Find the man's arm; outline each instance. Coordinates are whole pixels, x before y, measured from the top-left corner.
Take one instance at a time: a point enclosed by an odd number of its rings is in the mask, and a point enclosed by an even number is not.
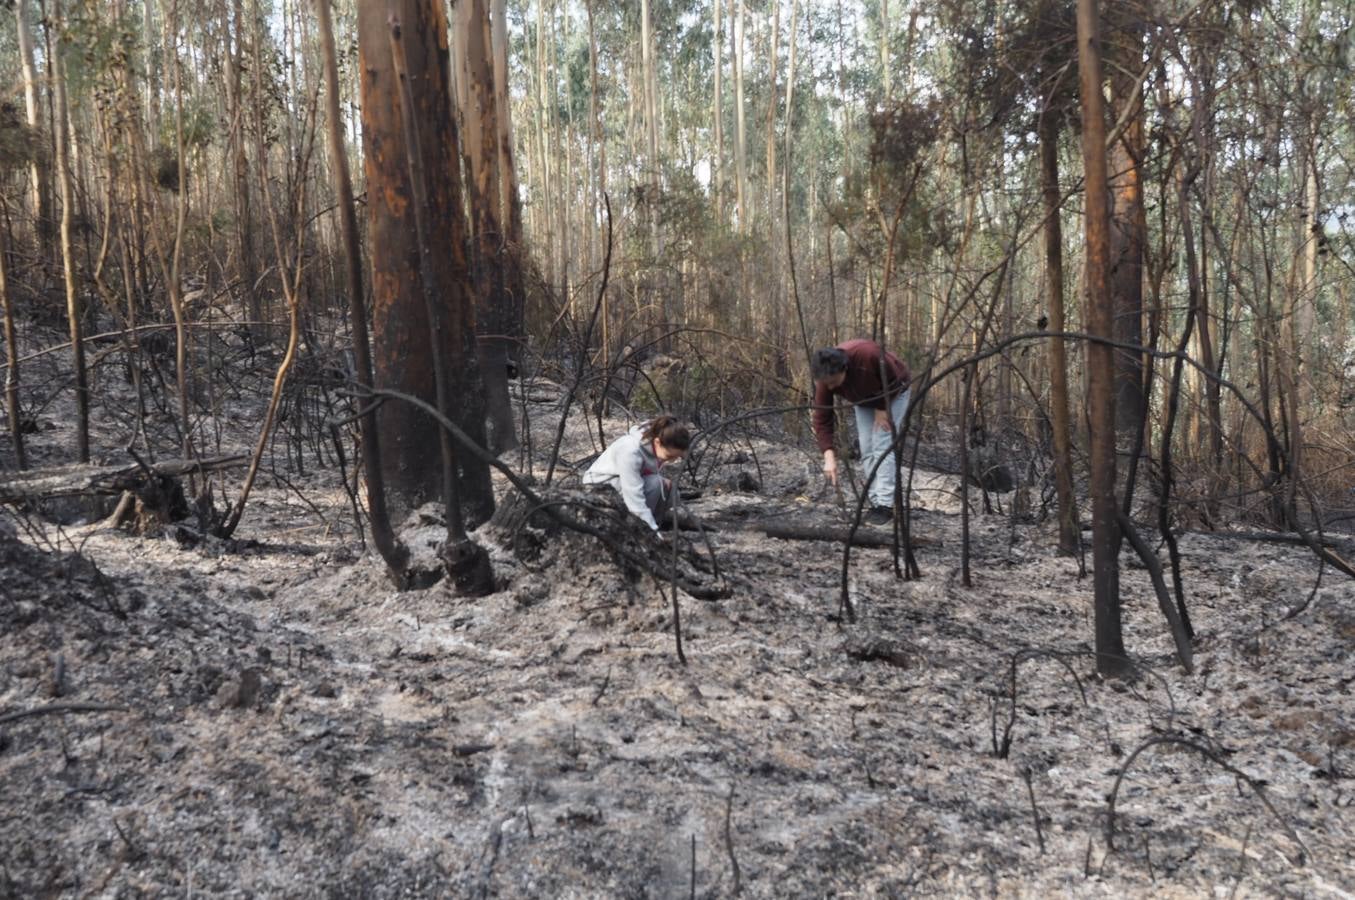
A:
[[[833,404],[833,394],[823,384],[815,383],[815,389],[812,422],[817,444],[823,455],[823,473],[833,485],[837,485],[837,462],[835,452],[833,448],[835,427]]]

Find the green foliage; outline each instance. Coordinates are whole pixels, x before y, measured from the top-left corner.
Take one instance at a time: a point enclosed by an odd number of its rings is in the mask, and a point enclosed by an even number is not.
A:
[[[202,149],[215,143],[217,134],[218,124],[214,106],[209,97],[185,96],[182,117],[183,140],[186,151],[190,152]],[[177,144],[177,130],[174,116],[170,114],[165,116],[161,123],[159,139],[164,145],[172,146]]]

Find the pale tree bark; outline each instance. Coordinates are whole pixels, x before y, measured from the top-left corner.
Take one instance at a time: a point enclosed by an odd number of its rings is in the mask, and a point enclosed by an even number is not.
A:
[[[548,48],[550,97],[549,104],[556,189],[556,227],[559,235],[560,267],[558,278],[561,292],[567,297],[571,296],[572,244],[570,229],[570,185],[568,167],[568,149],[560,114],[558,48],[560,40],[556,30],[562,18],[558,13],[558,7],[553,0],[551,21],[552,33]]]
[[[541,201],[540,225],[536,231],[544,236],[546,271],[554,273],[561,270],[555,233],[556,219],[554,212],[555,194],[551,168],[552,157],[551,134],[549,123],[551,112],[551,98],[548,92],[549,69],[546,45],[546,28],[545,7],[547,0],[537,0],[536,38],[535,49],[535,95],[538,166],[537,178],[540,185]]]
[[[735,152],[736,160],[736,206],[738,221],[738,232],[745,235],[748,230],[747,201],[746,139],[744,102],[745,96],[743,75],[744,31],[744,9],[743,0],[729,0],[731,9],[737,8],[732,36],[733,42],[732,48],[735,100],[736,138]]]
[[[34,218],[34,228],[39,244],[39,255],[45,264],[51,260],[51,239],[53,231],[52,188],[47,149],[47,140],[42,140],[30,166],[31,213]],[[20,59],[24,88],[26,122],[36,133],[45,135],[46,131],[41,124],[42,118],[34,53],[32,25],[28,17],[30,0],[16,0],[15,12]]]
[[[648,148],[647,161],[649,192],[648,202],[646,206],[652,253],[655,259],[659,257],[659,244],[657,206],[659,198],[661,162],[659,157],[658,124],[655,81],[655,68],[650,0],[641,0],[641,46],[645,117]]]
[[[585,7],[589,47],[589,119],[587,133],[585,156],[586,176],[581,180],[587,197],[586,212],[587,217],[582,237],[585,243],[583,257],[586,262],[586,270],[592,272],[596,264],[595,229],[592,223],[596,221],[599,175],[595,155],[602,149],[598,121],[597,51],[595,25],[593,15],[593,0],[586,0]]]
[[[1298,249],[1291,269],[1281,333],[1284,346],[1276,355],[1276,364],[1287,407],[1288,479],[1286,487],[1285,507],[1290,521],[1296,514],[1295,502],[1297,488],[1305,470],[1304,421],[1312,391],[1310,376],[1312,357],[1318,352],[1315,343],[1318,244],[1321,232],[1317,170],[1316,113],[1306,123],[1306,145],[1299,155],[1300,175],[1303,181],[1303,201],[1299,208],[1296,225]]]
[[[889,10],[889,0],[881,0],[879,9],[880,15],[879,52],[883,92],[887,104],[892,98],[891,62],[889,37],[891,28]]]
[[[516,159],[516,146],[512,117],[511,93],[509,89],[508,38],[506,15],[506,0],[491,0],[491,33],[493,58],[494,100],[497,111],[498,167],[501,214],[505,248],[504,295],[507,335],[520,342],[525,336],[524,307],[525,292],[522,263],[524,250],[522,213]],[[510,358],[518,360],[517,348],[510,348]]]
[[[769,79],[768,102],[765,126],[765,213],[769,227],[774,228],[775,214],[775,196],[777,188],[776,171],[775,126],[775,117],[777,105],[777,74],[780,31],[780,0],[771,0],[772,12],[768,66]]]
[[[236,220],[235,225],[236,248],[248,335],[253,342],[267,339],[267,330],[261,322],[262,312],[257,285],[259,278],[252,241],[253,221],[244,125],[245,107],[242,91],[242,75],[244,59],[244,22],[241,0],[232,0],[231,7],[234,37],[233,50],[228,47],[226,56],[229,69],[227,79],[228,96],[229,140]]]
[[[174,96],[174,121],[177,164],[176,225],[167,277],[167,290],[175,325],[176,345],[176,383],[181,423],[181,447],[184,459],[193,459],[193,422],[189,410],[188,365],[187,350],[188,333],[185,310],[181,290],[181,269],[189,196],[183,122],[182,68],[178,55],[179,32],[178,0],[172,0],[166,27],[168,34],[165,44],[169,64],[173,66]]]
[[[154,135],[159,133],[161,121],[161,84],[163,56],[161,51],[160,36],[156,27],[156,0],[143,0],[143,44],[145,48],[146,90],[148,116],[147,129],[148,133]]]
[[[1090,488],[1092,500],[1095,644],[1098,671],[1107,676],[1117,676],[1129,671],[1122,636],[1118,559],[1121,537],[1115,492],[1116,472],[1114,361],[1111,347],[1094,339],[1112,339],[1114,319],[1109,285],[1109,212],[1104,110],[1102,95],[1100,23],[1096,0],[1077,0],[1078,69],[1082,114],[1082,138],[1086,188],[1085,209],[1087,331],[1093,339],[1086,347],[1088,378],[1088,408],[1090,439]]]
[[[724,197],[724,177],[723,92],[723,25],[722,20],[723,0],[713,0],[712,5],[714,24],[712,40],[713,74],[714,81],[713,92],[713,143],[712,172],[714,188],[716,220],[723,224],[725,220]]]
[[[89,389],[82,332],[84,312],[82,298],[77,284],[75,255],[71,240],[75,195],[71,170],[70,147],[71,135],[68,128],[66,81],[60,35],[51,45],[54,51],[50,68],[55,104],[55,137],[57,178],[60,186],[62,210],[59,230],[69,331],[73,356],[75,387],[77,456],[81,463],[89,462],[90,457],[89,418]],[[61,0],[53,0],[52,16],[57,28],[64,22]]]
[[[595,233],[597,217],[597,200],[600,195],[605,197],[607,189],[607,165],[606,146],[601,123],[601,113],[598,101],[599,87],[598,53],[593,12],[593,0],[587,2],[590,55],[590,126],[593,142],[597,149],[596,182],[595,189],[590,192],[589,219],[587,230],[590,235]],[[601,298],[600,321],[603,368],[608,367],[610,348],[610,319],[607,293],[603,292]],[[595,258],[590,265],[597,265]]]

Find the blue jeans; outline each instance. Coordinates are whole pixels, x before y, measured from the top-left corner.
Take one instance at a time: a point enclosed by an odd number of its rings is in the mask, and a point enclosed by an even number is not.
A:
[[[892,507],[895,487],[895,468],[894,455],[889,449],[894,438],[901,428],[909,403],[910,391],[905,391],[890,404],[890,415],[894,425],[894,432],[877,428],[875,424],[876,409],[858,405],[854,407],[858,439],[864,475],[869,475],[878,460],[883,457],[873,479],[866,485],[870,506]]]

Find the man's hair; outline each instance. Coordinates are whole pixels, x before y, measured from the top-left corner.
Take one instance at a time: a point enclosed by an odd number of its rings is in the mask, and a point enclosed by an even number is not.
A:
[[[813,380],[819,381],[846,371],[848,366],[848,357],[846,351],[836,347],[819,349],[811,356],[811,373]]]

